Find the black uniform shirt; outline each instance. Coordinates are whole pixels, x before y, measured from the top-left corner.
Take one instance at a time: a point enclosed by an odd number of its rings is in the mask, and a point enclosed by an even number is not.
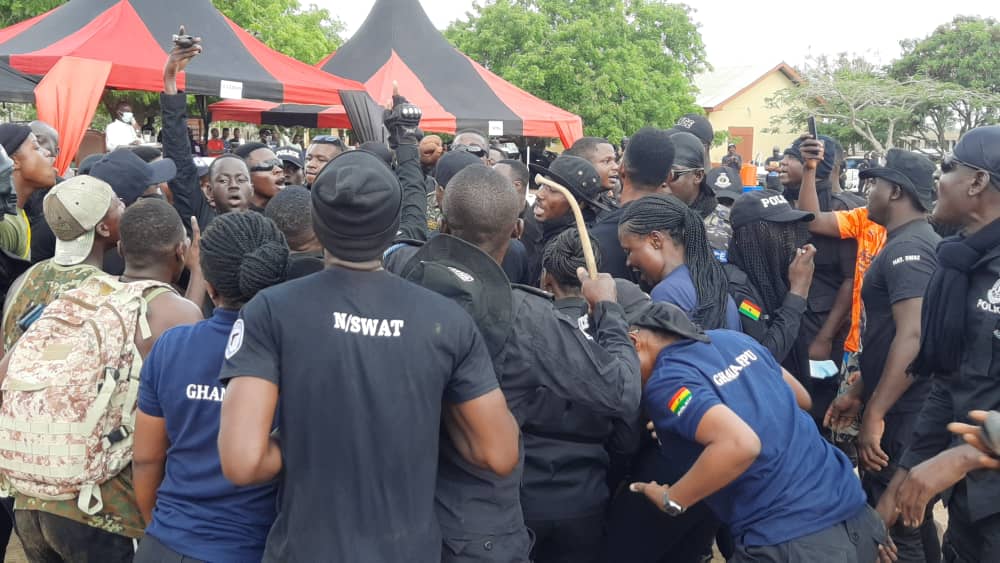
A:
[[[929,281],[937,266],[936,248],[940,238],[926,220],[920,219],[902,226],[889,233],[884,247],[873,261],[865,276],[861,294],[864,307],[865,319],[862,335],[862,350],[860,358],[860,367],[864,383],[864,397],[866,402],[880,381],[896,331],[892,310],[893,305],[904,300],[922,297]],[[922,406],[930,384],[926,379],[919,379],[911,385],[889,412],[898,414],[918,412]]]
[[[989,253],[972,268],[967,296],[965,336],[959,371],[954,374],[936,375],[925,405],[919,416],[910,446],[900,463],[901,467],[909,469],[947,449],[964,443],[962,438],[949,432],[946,425],[954,421],[966,422],[969,410],[1000,409],[1000,247]],[[968,474],[965,480],[965,492],[968,498],[969,518],[974,522],[1000,512],[1000,472],[992,470],[978,470]]]
[[[441,555],[441,534],[433,508],[443,399],[453,405],[477,398],[498,387],[488,350],[472,318],[453,301],[385,272],[362,272],[333,268],[262,291],[244,307],[231,335],[220,380],[247,375],[264,379],[279,386],[279,423],[283,461],[279,513],[268,538],[264,561],[438,561]]]

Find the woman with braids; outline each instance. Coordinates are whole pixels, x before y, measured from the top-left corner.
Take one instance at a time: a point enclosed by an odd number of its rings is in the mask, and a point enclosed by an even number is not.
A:
[[[811,381],[808,352],[809,342],[799,337],[801,323],[807,307],[807,299],[813,279],[815,247],[805,244],[809,239],[808,222],[813,220],[814,214],[793,209],[781,194],[770,190],[745,193],[733,205],[731,219],[734,231],[730,247],[729,263],[725,266],[730,292],[737,303],[744,331],[767,348],[781,365],[808,388]]]
[[[627,256],[627,266],[639,271],[644,282],[654,287],[651,301],[672,303],[684,311],[690,320],[706,329],[740,330],[740,322],[736,307],[729,295],[725,273],[713,254],[707,239],[704,223],[699,213],[673,195],[655,194],[638,199],[625,208],[619,226],[619,240]],[[703,503],[697,503],[680,515],[668,516],[637,495],[620,490],[611,503],[608,515],[606,560],[651,563],[666,561],[681,563],[700,563],[711,551],[720,523]],[[684,474],[686,467],[658,451],[657,443],[644,431],[640,431],[640,450],[631,460],[631,470],[628,476],[632,481],[673,483]]]
[[[620,242],[627,255],[627,266],[639,271],[643,280],[653,288],[651,295],[653,302],[668,302],[678,306],[687,313],[690,319],[706,330],[721,328],[740,331],[740,321],[734,301],[729,297],[725,273],[710,249],[702,217],[674,196],[652,195],[636,201],[625,210],[619,225]]]
[[[235,487],[223,476],[217,445],[224,388],[217,380],[225,355],[242,340],[240,309],[261,290],[285,281],[290,252],[283,234],[272,221],[257,213],[233,213],[218,216],[204,233],[200,243],[200,261],[210,296],[216,307],[213,317],[193,325],[178,327],[163,334],[142,366],[134,456],[134,485],[138,502],[148,526],[134,561],[178,560],[182,557],[212,561],[260,561],[266,538],[276,513],[276,486]]]

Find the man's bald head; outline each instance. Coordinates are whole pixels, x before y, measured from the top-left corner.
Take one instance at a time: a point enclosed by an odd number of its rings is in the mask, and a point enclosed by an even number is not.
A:
[[[494,170],[482,165],[473,165],[465,168],[449,182],[442,204],[442,213],[447,232],[478,247],[495,258],[502,257],[516,228],[519,217],[524,205],[513,185],[506,177]]]
[[[44,149],[48,151],[53,161],[59,152],[59,132],[52,126],[44,121],[36,120],[30,123],[30,127],[37,140],[39,145]]]
[[[454,146],[458,145],[473,146],[481,148],[485,151],[488,151],[489,147],[488,143],[484,135],[474,131],[466,131],[458,134],[454,139],[452,145]]]

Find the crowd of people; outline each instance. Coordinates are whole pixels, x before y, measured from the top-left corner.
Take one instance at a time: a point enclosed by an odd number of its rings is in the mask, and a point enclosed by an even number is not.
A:
[[[142,145],[126,103],[107,133],[109,153],[86,159],[71,179],[56,178],[57,132],[42,122],[0,125],[0,180],[4,355],[0,367],[0,488],[7,498],[0,516],[32,562],[108,561],[609,562],[710,562],[714,549],[733,562],[1000,562],[1000,422],[986,413],[1000,406],[1000,126],[968,131],[938,166],[922,154],[895,149],[863,172],[861,194],[840,186],[845,151],[834,138],[805,134],[772,157],[776,174],[762,186],[743,186],[735,150],[716,168],[707,159],[715,134],[705,117],[687,114],[672,129],[642,127],[621,150],[605,139],[587,136],[550,161],[512,159],[480,132],[462,130],[449,145],[419,129],[421,110],[397,93],[384,112],[389,144],[367,143],[353,150],[335,136],[315,136],[305,151],[211,132],[208,167],[192,156],[185,95],[176,78],[202,50],[176,44],[163,70],[161,150]],[[941,542],[932,509],[943,498],[950,516]]]

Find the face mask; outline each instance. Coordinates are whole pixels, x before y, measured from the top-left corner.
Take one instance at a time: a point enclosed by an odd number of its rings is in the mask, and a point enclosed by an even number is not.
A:
[[[121,118],[123,122],[131,124],[133,120],[133,113],[129,112],[123,112]]]

